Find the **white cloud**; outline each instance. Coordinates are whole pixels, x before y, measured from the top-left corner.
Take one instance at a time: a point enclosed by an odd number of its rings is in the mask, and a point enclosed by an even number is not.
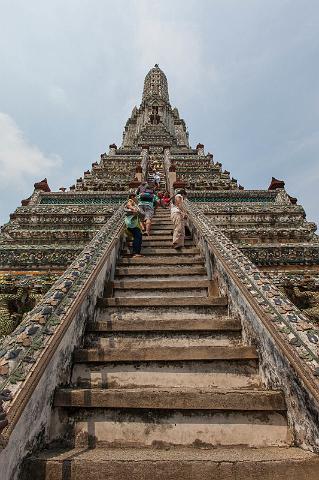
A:
[[[50,171],[55,167],[61,165],[61,158],[56,155],[46,155],[36,146],[30,143],[13,119],[7,114],[0,112],[0,185],[2,189],[14,184],[14,188],[20,190],[30,183],[31,179],[41,180]]]
[[[53,85],[49,87],[49,99],[53,105],[66,109],[70,110],[70,105],[66,91],[61,87],[57,85]]]

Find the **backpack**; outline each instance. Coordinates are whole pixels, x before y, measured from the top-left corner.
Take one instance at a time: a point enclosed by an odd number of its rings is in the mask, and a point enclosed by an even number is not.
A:
[[[140,197],[139,195],[140,200],[145,201],[152,202],[154,198],[154,192],[151,190],[146,190],[142,192],[141,191]]]

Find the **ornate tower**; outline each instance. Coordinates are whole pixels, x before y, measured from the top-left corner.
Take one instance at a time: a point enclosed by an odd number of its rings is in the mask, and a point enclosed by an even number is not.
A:
[[[145,78],[142,100],[139,108],[134,107],[131,116],[127,122],[124,130],[122,147],[127,148],[135,146],[149,145],[161,147],[166,146],[175,146],[188,147],[188,135],[184,120],[180,119],[177,108],[172,109],[169,100],[167,77],[157,64],[148,73]]]
[[[2,344],[0,351],[0,475],[4,480],[76,478],[86,480],[96,473],[96,478],[175,479],[237,478],[254,480],[262,473],[264,478],[295,478],[317,480],[319,468],[319,352],[319,294],[319,246],[315,225],[306,221],[304,209],[285,190],[284,182],[273,178],[268,190],[245,190],[200,143],[193,149],[189,144],[185,123],[170,105],[166,75],[157,65],[146,75],[141,105],[134,109],[125,126],[122,146],[113,145],[66,191],[52,192],[46,179],[35,183],[33,194],[18,207],[0,233],[0,304]],[[142,257],[129,255],[129,235],[124,224],[125,204],[130,189],[135,189],[154,165],[159,165],[166,188],[172,192],[178,187],[185,186],[188,196],[184,203],[188,225],[188,238],[179,252],[172,248],[170,210],[159,207],[155,215],[150,236],[143,238]],[[24,461],[25,457],[51,443],[59,448],[58,453],[47,450]]]

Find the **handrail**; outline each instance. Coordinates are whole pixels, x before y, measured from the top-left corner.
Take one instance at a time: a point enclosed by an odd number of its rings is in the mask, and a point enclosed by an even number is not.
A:
[[[307,324],[308,320],[294,304],[284,295],[278,289],[221,231],[212,221],[209,217],[205,216],[201,209],[186,199],[185,203],[189,218],[214,254],[220,261],[259,316],[263,323],[282,350],[298,371],[316,399],[319,400],[319,385],[317,377],[319,376],[319,357],[316,351],[316,346],[319,341],[319,330],[312,328],[305,330],[298,329],[299,326]]]
[[[124,204],[122,204],[101,229],[44,296],[40,303],[28,314],[14,332],[5,338],[0,347],[0,401],[8,402],[6,410],[8,423],[1,436],[2,445],[6,444],[15,425],[20,417],[27,402],[30,398],[45,369],[45,365],[55,352],[74,316],[81,306],[81,302],[87,294],[95,279],[120,236],[124,231]]]

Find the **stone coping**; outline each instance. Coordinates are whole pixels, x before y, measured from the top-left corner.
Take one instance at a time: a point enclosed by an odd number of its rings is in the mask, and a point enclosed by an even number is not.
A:
[[[4,338],[0,347],[0,411],[2,402],[5,402],[4,410],[7,415],[8,426],[6,426],[0,438],[1,444],[6,444],[12,431],[41,376],[45,370],[45,366],[58,346],[75,313],[81,307],[81,299],[85,294],[124,230],[124,205],[122,205],[77,257],[66,271],[58,279],[36,307],[26,316],[22,322],[12,334]],[[4,427],[5,419],[0,426]]]
[[[206,217],[198,207],[186,200],[186,205],[191,222],[207,242],[209,247],[224,265],[229,273],[245,292],[245,296],[252,305],[257,308],[266,326],[281,348],[301,374],[306,384],[311,390],[316,399],[319,400],[319,357],[318,353],[319,339],[319,330],[314,328],[305,315],[284,295],[280,291],[240,250],[236,245],[232,243],[210,219]]]

